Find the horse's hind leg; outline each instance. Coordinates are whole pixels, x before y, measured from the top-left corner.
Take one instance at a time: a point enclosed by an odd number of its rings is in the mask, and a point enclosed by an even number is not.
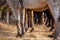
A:
[[[53,17],[53,16],[49,10],[48,10],[50,17],[49,16],[50,20],[49,22],[51,23],[49,23],[51,27],[50,31],[54,31],[52,30],[55,29],[55,21]]]
[[[55,37],[55,32],[56,32],[56,23],[54,18],[52,12],[50,11],[50,9],[48,11],[50,15],[50,22],[51,22],[50,25],[51,25],[51,28],[50,31],[54,32],[51,35],[48,35],[49,37],[53,37],[54,38]],[[53,23],[51,24],[51,23]]]
[[[26,8],[25,17],[25,29],[26,33],[28,29],[28,13],[27,15],[28,11]]]
[[[29,17],[31,17],[32,29],[30,31],[31,33],[34,29],[34,25],[33,16],[33,9],[31,12],[31,16]]]

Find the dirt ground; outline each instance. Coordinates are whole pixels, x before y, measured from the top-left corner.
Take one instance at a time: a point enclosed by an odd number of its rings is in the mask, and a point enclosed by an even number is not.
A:
[[[0,23],[0,40],[53,40],[53,38],[50,38],[46,35],[51,35],[53,33],[48,31],[50,30],[43,24],[40,25],[36,24],[34,26],[34,31],[33,32],[29,32],[29,31],[25,33],[23,37],[15,37],[17,34],[17,27],[14,25],[7,25],[4,23]],[[29,27],[29,29],[30,29],[30,28]]]

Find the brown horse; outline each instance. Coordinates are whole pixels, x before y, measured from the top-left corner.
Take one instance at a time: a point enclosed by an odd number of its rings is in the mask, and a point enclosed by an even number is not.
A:
[[[25,20],[24,22],[25,18],[26,9],[29,9],[30,11],[30,15],[31,19],[30,19],[32,26],[32,30],[34,28],[33,15],[33,11],[43,11],[47,9],[52,13],[50,13],[52,16],[53,20],[54,19],[53,15],[52,14],[53,14],[51,10],[50,5],[44,0],[20,0],[20,3],[19,0],[6,0],[7,2],[7,3],[12,10],[17,22],[18,33],[18,37],[20,34],[24,34],[25,32],[25,28],[24,24]],[[22,16],[22,20],[21,17],[21,12],[23,14]],[[55,24],[53,26],[55,29]],[[55,22],[54,20],[53,24]],[[20,23],[20,21],[21,21],[21,22]],[[26,20],[26,22],[27,22],[27,21]],[[21,32],[21,30],[22,30],[22,31]]]

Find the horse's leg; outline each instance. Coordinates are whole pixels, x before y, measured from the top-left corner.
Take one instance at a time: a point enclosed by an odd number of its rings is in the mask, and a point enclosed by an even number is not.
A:
[[[56,25],[55,27],[56,23],[55,18],[54,19],[54,14],[51,4],[48,3],[48,8],[54,20],[54,28],[56,28]],[[50,37],[54,37],[56,30],[57,29],[55,29],[53,33],[51,34],[53,35],[47,35]],[[54,9],[56,10],[55,7]]]
[[[25,17],[25,24],[26,22],[25,26],[25,30],[27,33],[28,27],[28,14],[27,16],[28,11],[27,13],[28,10],[26,10]]]
[[[56,29],[56,26],[55,21],[53,17],[53,15],[52,17],[50,13],[50,17],[52,18],[48,19],[49,21],[49,26],[51,27],[50,31],[54,32],[50,35],[47,36],[51,37],[54,37]]]
[[[17,29],[17,33],[16,37],[21,36],[19,37],[23,36],[20,34],[22,34],[21,31],[20,19],[20,12],[22,12],[16,9],[13,9],[13,14],[16,20]]]
[[[41,15],[39,11],[37,14],[38,22],[38,24],[42,23],[40,22],[41,20]]]
[[[47,15],[47,13],[46,13],[46,18],[48,19],[46,20],[46,26],[49,27],[49,20],[50,20],[49,15]],[[48,13],[49,14],[49,13]]]
[[[34,14],[34,24],[36,24],[36,12],[34,12],[33,16]]]
[[[34,25],[33,16],[33,9],[31,12],[31,16],[29,17],[31,17],[32,29],[30,31],[31,33],[34,29]]]
[[[51,23],[51,18],[50,17],[52,16],[48,15],[47,16],[47,25],[48,23],[47,27],[51,27],[50,21]],[[49,14],[49,13],[48,12],[48,14]]]
[[[49,18],[49,26],[51,26],[50,32],[51,30],[52,32],[54,28],[55,30],[55,21],[50,11],[48,10],[50,20]]]
[[[46,12],[47,18],[47,25],[48,23],[47,27],[51,27],[50,31],[52,31],[53,27],[52,26],[53,22],[52,24],[53,16],[52,17],[51,13],[48,8],[45,12]]]
[[[31,26],[32,28],[31,17],[30,15],[32,14],[30,14],[31,12],[29,8],[27,12],[28,16],[27,14],[28,18],[28,30]],[[31,25],[30,26],[30,24],[31,24]]]
[[[47,17],[47,21],[46,22],[47,27],[51,26],[50,25],[50,15],[48,11],[49,10],[46,10],[44,11]]]
[[[6,16],[7,15],[6,17],[7,21],[7,25],[9,25],[9,11],[7,9],[6,14],[7,12]]]
[[[34,24],[37,24],[37,13],[35,11],[34,16]]]
[[[60,33],[58,32],[56,33],[56,21],[54,20],[54,18],[52,18],[52,22],[51,23],[54,23],[52,24],[50,31],[53,31],[52,35],[48,35],[49,37],[57,38],[55,37],[56,36],[58,35],[57,33]],[[57,34],[57,35],[56,34]]]
[[[41,21],[44,25],[44,12],[42,12],[41,16],[41,20],[43,21]]]
[[[53,31],[54,27],[55,29],[54,24],[54,20],[51,16],[50,23],[51,28],[50,31]]]
[[[17,36],[23,36],[23,34],[25,34],[25,9],[20,10],[20,12],[18,12],[18,24],[17,23],[18,33]],[[20,15],[22,15],[20,16]],[[19,10],[18,10],[19,11]],[[21,13],[21,14],[20,13]],[[21,19],[20,18],[21,18]]]
[[[47,27],[48,19],[46,13],[44,13],[44,23]]]
[[[60,32],[60,20],[59,22],[57,19],[56,23],[55,27],[56,25],[56,30],[54,34],[54,40],[57,40]]]
[[[31,10],[29,9],[28,8],[26,13],[27,21],[26,19],[27,23],[26,30],[27,31],[29,27],[32,27],[31,16]]]
[[[17,30],[17,36],[15,37],[21,36],[21,30],[20,19],[20,13],[18,9],[18,20],[16,20]]]
[[[22,36],[25,32],[25,8],[23,8],[23,16],[22,27]]]
[[[31,10],[29,8],[27,13],[28,15],[28,27],[31,27],[32,26],[31,23],[32,25],[31,20]]]
[[[44,24],[44,12],[39,12],[38,17],[38,23],[40,24]],[[39,19],[39,17],[40,17],[40,18]]]
[[[48,23],[50,23],[46,26],[51,27],[50,31],[54,31],[52,30],[56,28],[55,27],[54,24],[55,26],[55,21],[53,17],[53,16],[49,10],[50,9],[46,10],[46,12],[48,19]]]

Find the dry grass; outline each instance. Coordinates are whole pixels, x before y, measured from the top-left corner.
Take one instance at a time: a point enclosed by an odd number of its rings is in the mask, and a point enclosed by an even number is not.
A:
[[[46,26],[42,24],[43,25],[36,25],[35,24],[34,31],[30,33],[28,32],[26,32],[22,38],[18,37],[19,38],[15,37],[17,33],[17,30],[16,25],[8,25],[8,26],[4,23],[0,23],[0,40],[53,40],[53,38],[46,37],[48,36],[46,35],[51,35],[52,33],[53,32],[49,32],[49,30]]]

